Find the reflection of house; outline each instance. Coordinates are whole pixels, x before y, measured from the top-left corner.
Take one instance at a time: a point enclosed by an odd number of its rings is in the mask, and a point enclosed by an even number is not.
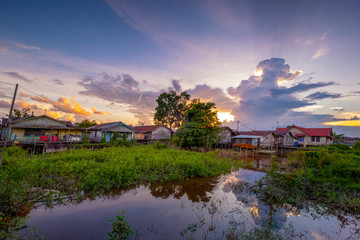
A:
[[[252,145],[255,147],[270,146],[273,144],[274,140],[274,136],[272,131],[266,131],[268,130],[262,131],[257,131],[253,130],[255,131],[240,131],[239,130],[238,135],[233,137],[235,145],[236,144],[240,144]]]
[[[289,133],[289,135],[294,139],[291,141],[284,141],[285,146],[286,145],[292,145],[297,143],[299,145],[327,145],[332,144],[333,138],[332,128],[305,128],[293,125],[288,129]]]
[[[218,142],[216,143],[221,144],[231,144],[232,142],[232,137],[235,136],[235,132],[231,129],[228,127],[222,127],[220,133],[219,131],[219,136],[220,138]]]
[[[133,127],[138,133],[135,137],[136,140],[161,140],[166,139],[171,137],[171,130],[168,128],[162,125],[147,125],[143,126],[139,126]]]
[[[102,137],[105,137],[106,142],[110,142],[111,139],[115,136],[116,136],[121,139],[124,135],[126,135],[126,139],[129,141],[133,140],[136,132],[137,134],[136,130],[120,121],[118,122],[114,122],[99,124],[98,125],[87,128],[88,133],[90,141],[93,142],[101,142]]]
[[[40,116],[30,116],[15,120],[12,123],[9,138],[12,141],[17,141],[21,143],[44,142],[56,142],[61,141],[65,142],[76,139],[76,141],[81,141],[83,133],[83,130],[81,129],[74,128],[72,124],[68,122],[57,120],[45,115]],[[76,136],[78,138],[73,138]]]

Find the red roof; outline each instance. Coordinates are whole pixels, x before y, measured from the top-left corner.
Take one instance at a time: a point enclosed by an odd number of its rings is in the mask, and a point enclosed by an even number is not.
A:
[[[279,135],[283,136],[287,134],[288,132],[288,128],[277,128],[274,132],[275,135]]]
[[[294,125],[293,127],[295,127],[299,129],[305,133],[310,136],[331,136],[332,132],[332,128],[307,128],[299,127]]]
[[[142,133],[151,132],[158,128],[159,127],[163,125],[147,125],[143,126],[136,126],[132,128],[135,129],[137,131]]]

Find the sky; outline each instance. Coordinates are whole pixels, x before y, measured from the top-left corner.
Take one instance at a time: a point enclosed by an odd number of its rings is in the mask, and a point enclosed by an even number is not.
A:
[[[360,22],[360,2],[355,0],[333,1],[292,1],[242,0],[206,1],[184,0],[180,1],[94,0],[51,1],[41,0],[0,0],[0,117],[8,113],[15,83],[20,84],[14,108],[20,109],[28,107],[37,115],[46,114],[55,118],[77,122],[87,118],[99,122],[119,121],[135,125],[139,122],[152,123],[157,96],[166,90],[187,91],[192,97],[215,103],[223,125],[244,130],[275,129],[293,124],[305,127],[332,127],[336,133],[344,133],[348,136],[360,136]]]

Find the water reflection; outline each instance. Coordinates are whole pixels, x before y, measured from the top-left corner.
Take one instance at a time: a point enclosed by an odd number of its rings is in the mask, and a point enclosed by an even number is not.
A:
[[[185,194],[187,198],[193,202],[210,202],[212,192],[218,182],[218,178],[197,178],[182,182],[157,183],[151,183],[148,187],[152,196],[157,198],[168,199],[170,196],[176,199],[181,199]]]
[[[322,216],[312,209],[306,210],[298,210],[289,205],[277,206],[263,203],[251,190],[256,181],[262,178],[266,173],[241,169],[228,175],[215,178],[200,178],[182,182],[156,183],[111,191],[105,196],[86,200],[76,205],[56,206],[52,209],[41,207],[31,210],[28,225],[37,227],[47,239],[107,239],[107,232],[111,230],[111,224],[107,221],[113,218],[118,211],[126,210],[127,219],[133,229],[139,230],[141,239],[178,239],[182,238],[199,239],[213,239],[240,238],[246,234],[265,234],[264,229],[272,229],[275,238],[282,236],[287,239],[304,237],[308,239],[343,239],[347,237],[351,239],[356,239],[359,221],[355,218],[347,217],[348,222],[333,215]]]

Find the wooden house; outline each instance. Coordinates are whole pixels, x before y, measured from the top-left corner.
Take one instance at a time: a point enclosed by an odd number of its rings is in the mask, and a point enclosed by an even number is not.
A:
[[[328,145],[332,144],[333,140],[333,135],[332,128],[305,128],[294,125],[292,125],[288,130],[288,135],[292,138],[288,138],[288,141],[284,141],[284,145],[294,145],[309,146]]]
[[[162,125],[147,125],[143,126],[140,126],[132,127],[138,132],[135,138],[137,140],[162,140],[167,139],[171,137],[171,130],[168,128]]]
[[[114,122],[99,124],[98,125],[87,128],[88,134],[88,139],[92,142],[101,142],[102,138],[106,138],[105,139],[106,142],[110,142],[112,138],[116,136],[121,139],[125,134],[126,136],[126,140],[131,142],[134,138],[137,131],[132,128],[132,127],[127,125],[120,121],[118,122]]]
[[[233,144],[234,142],[235,146],[237,143],[240,147],[243,144],[247,146],[251,145],[255,147],[260,147],[271,146],[272,143],[273,145],[274,140],[273,131],[266,130],[264,131],[257,131],[253,130],[255,131],[239,131],[237,136],[232,137],[234,140]]]
[[[20,143],[47,142],[62,142],[77,141],[81,141],[83,135],[84,129],[75,128],[71,123],[58,120],[45,115],[40,116],[32,116],[26,117],[19,119],[13,121],[11,125],[11,130],[9,136],[9,141],[17,141]],[[2,135],[5,136],[5,133]]]

